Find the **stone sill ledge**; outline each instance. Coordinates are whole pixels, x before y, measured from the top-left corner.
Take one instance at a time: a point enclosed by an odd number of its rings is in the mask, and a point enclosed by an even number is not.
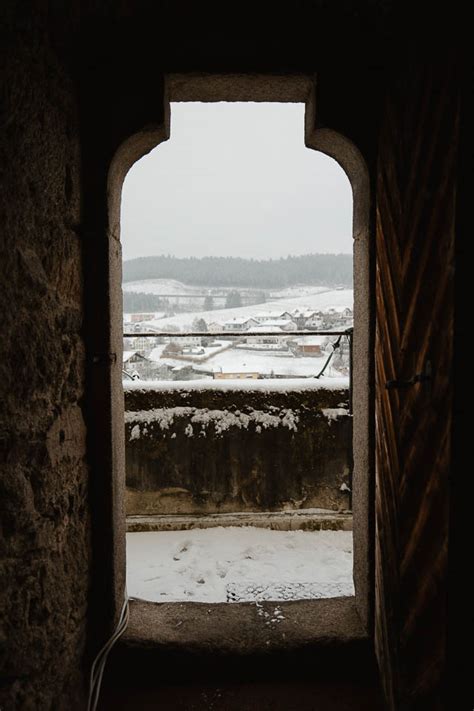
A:
[[[337,684],[376,678],[372,645],[365,634],[357,612],[354,597],[284,602],[244,603],[156,603],[133,599],[130,603],[130,620],[128,628],[111,652],[107,674],[133,682],[134,688],[157,688],[162,684],[225,683],[261,682],[267,679],[285,681],[306,679],[314,682],[317,678],[326,682],[331,679]],[[279,622],[271,622],[277,607],[285,618]]]
[[[316,646],[325,647],[360,643],[367,639],[356,610],[355,597],[337,598],[280,602],[242,603],[158,603],[135,599],[130,599],[130,619],[128,627],[121,640],[122,644],[145,648],[187,650],[196,653],[212,653],[244,655],[293,650]],[[276,608],[280,610],[284,620],[272,622]]]

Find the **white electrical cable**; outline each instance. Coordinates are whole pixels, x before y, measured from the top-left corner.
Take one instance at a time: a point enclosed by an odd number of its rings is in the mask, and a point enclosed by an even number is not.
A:
[[[103,675],[108,655],[112,647],[124,632],[128,624],[129,618],[129,599],[127,593],[126,595],[118,623],[114,632],[98,653],[91,667],[88,702],[87,707],[87,711],[96,711],[98,702]]]

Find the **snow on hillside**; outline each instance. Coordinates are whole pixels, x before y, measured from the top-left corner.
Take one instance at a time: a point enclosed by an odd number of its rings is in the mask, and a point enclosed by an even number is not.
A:
[[[192,295],[198,293],[206,293],[208,289],[201,287],[189,286],[177,280],[171,279],[151,279],[132,282],[127,282],[123,283],[123,291],[129,292],[144,293],[157,295],[186,294]]]
[[[131,596],[160,602],[175,601],[190,601],[212,603],[229,601],[231,591],[255,591],[253,599],[283,600],[289,592],[292,599],[329,597],[354,594],[352,578],[352,531],[280,531],[247,527],[216,528],[127,534],[127,588]],[[283,618],[280,611],[275,620]]]
[[[216,293],[221,294],[230,291],[236,290],[243,293],[256,291],[255,287],[199,285],[190,285],[174,279],[149,279],[130,282],[123,282],[123,291],[129,292],[142,293],[157,295],[184,295],[207,294],[212,295]],[[307,293],[314,293],[327,290],[327,287],[313,287],[291,287],[283,292],[282,295],[299,295]],[[292,292],[293,288],[297,291],[293,294]],[[274,294],[279,297],[279,292]]]
[[[269,290],[269,293],[272,298],[292,298],[302,296],[309,296],[335,290],[327,286],[296,285],[279,290]]]
[[[316,310],[327,311],[331,308],[341,311],[345,308],[353,308],[353,289],[335,289],[328,291],[290,298],[284,298],[258,305],[253,305],[230,309],[224,309],[180,314],[150,323],[164,330],[171,325],[184,329],[191,328],[194,319],[202,318],[208,323],[216,322],[222,324],[234,318],[249,317],[262,311],[275,314],[285,311],[302,310]]]

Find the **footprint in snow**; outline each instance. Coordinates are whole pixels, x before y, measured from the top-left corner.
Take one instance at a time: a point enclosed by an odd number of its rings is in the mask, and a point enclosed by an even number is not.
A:
[[[228,572],[228,567],[220,562],[216,562],[216,571],[219,578],[225,578]]]
[[[185,540],[180,546],[176,552],[173,556],[173,560],[178,561],[181,559],[181,554],[182,554],[188,551],[192,546],[192,541],[188,540]]]

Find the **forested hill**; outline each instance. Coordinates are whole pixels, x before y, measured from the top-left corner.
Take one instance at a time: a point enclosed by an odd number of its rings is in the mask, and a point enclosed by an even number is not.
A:
[[[146,279],[158,279],[162,278],[175,279],[191,285],[234,286],[261,288],[280,288],[297,284],[352,286],[352,254],[309,254],[270,260],[259,260],[228,257],[182,258],[167,256],[144,257],[125,261],[123,267],[123,281],[138,281]]]

